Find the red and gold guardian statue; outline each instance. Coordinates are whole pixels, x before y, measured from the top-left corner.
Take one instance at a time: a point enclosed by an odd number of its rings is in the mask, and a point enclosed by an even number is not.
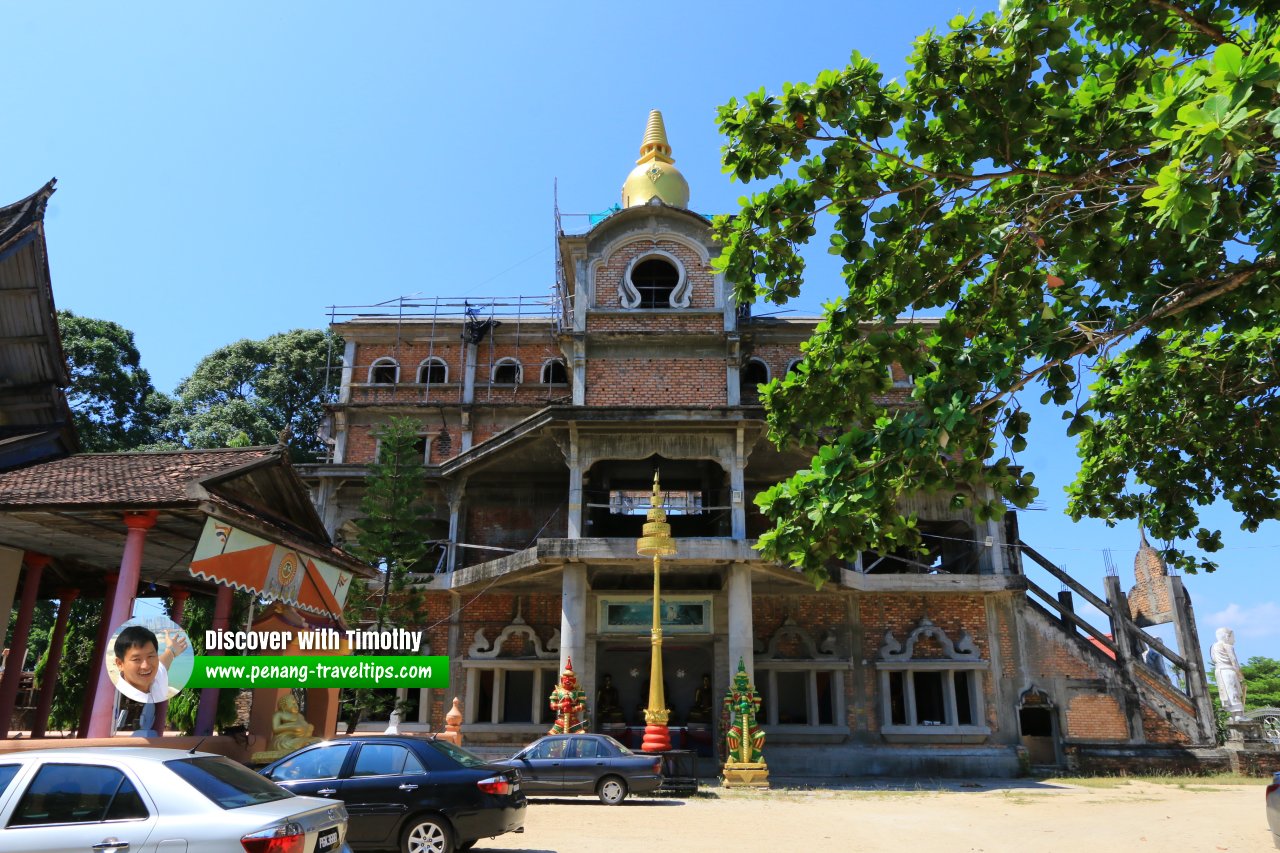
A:
[[[548,734],[565,734],[586,731],[588,727],[586,712],[585,693],[578,683],[572,668],[572,659],[567,657],[565,667],[559,681],[549,697],[550,708],[556,715],[555,722]]]
[[[750,681],[743,662],[740,658],[738,670],[723,701],[721,723],[724,740],[724,758],[723,778],[725,787],[768,787],[768,769],[763,757],[765,734],[758,724],[758,713],[761,702]]]

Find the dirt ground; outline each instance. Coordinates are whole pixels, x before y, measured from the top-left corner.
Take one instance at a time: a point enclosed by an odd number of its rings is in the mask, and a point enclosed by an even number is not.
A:
[[[1135,853],[1161,851],[1262,853],[1274,850],[1264,811],[1265,779],[1228,783],[1205,779],[1145,781],[1105,779],[1059,781],[999,780],[898,783],[872,780],[842,789],[779,788],[767,792],[705,788],[696,796],[680,799],[631,798],[617,808],[601,805],[593,798],[531,799],[524,833],[480,842],[475,849],[511,853],[639,853],[793,851],[981,853]]]

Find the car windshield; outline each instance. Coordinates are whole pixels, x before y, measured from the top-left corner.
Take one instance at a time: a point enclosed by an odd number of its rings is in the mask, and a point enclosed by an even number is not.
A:
[[[605,740],[618,750],[621,755],[630,755],[634,754],[630,749],[614,738],[610,736],[603,736]]]
[[[246,768],[223,757],[208,756],[166,761],[166,766],[203,795],[223,809],[235,809],[259,803],[269,802],[294,797],[292,793]]]
[[[457,746],[447,741],[435,740],[429,742],[439,751],[452,758],[464,767],[479,767],[489,764],[486,760],[463,748]]]

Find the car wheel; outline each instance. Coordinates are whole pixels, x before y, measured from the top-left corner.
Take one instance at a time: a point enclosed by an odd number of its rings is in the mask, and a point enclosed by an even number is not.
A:
[[[617,776],[605,776],[597,786],[597,793],[601,802],[607,805],[616,805],[622,803],[626,798],[628,791],[625,781]]]
[[[455,853],[451,830],[445,821],[436,817],[420,817],[414,819],[405,831],[401,846],[403,853]]]

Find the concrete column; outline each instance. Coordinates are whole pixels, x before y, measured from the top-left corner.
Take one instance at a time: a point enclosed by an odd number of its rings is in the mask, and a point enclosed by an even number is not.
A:
[[[728,406],[736,406],[741,405],[741,391],[740,368],[739,364],[741,356],[740,342],[737,335],[729,334],[726,353],[726,370],[727,394],[726,401]]]
[[[220,690],[213,688],[203,688],[200,697],[194,734],[200,736],[212,735],[216,724],[216,712]],[[229,629],[233,590],[226,586],[218,586],[211,628],[216,631]],[[224,653],[220,650],[207,650],[205,655],[218,656]],[[275,705],[273,701],[270,706],[274,712]]]
[[[581,538],[583,529],[583,468],[580,456],[576,423],[569,423],[569,446],[566,454],[569,472],[569,482],[567,516],[567,537],[571,539]]]
[[[449,518],[448,537],[449,541],[446,565],[448,571],[452,571],[458,567],[459,561],[459,550],[457,544],[462,534],[462,508],[465,495],[466,479],[462,478],[457,481],[447,493],[449,509]]]
[[[345,345],[338,402],[342,404],[349,403],[351,398],[351,387],[356,355],[356,342],[352,339],[345,340]]]
[[[560,635],[560,668],[563,672],[567,658],[573,658],[576,662],[575,667],[582,667],[586,664],[587,602],[587,574],[585,565],[578,562],[564,565],[562,576],[562,611]]]
[[[26,566],[19,612],[5,669],[0,684],[0,728],[7,739],[19,690],[30,630],[32,624],[42,572],[51,560],[45,555],[28,552],[25,557]]]
[[[103,615],[103,620],[110,632],[131,618],[138,586],[146,536],[157,520],[158,513],[153,510],[138,512],[125,512],[124,521],[128,531],[118,579],[110,607]],[[115,691],[104,666],[99,666],[97,673],[90,673],[90,678],[96,680],[97,686],[90,715],[87,737],[110,737]]]
[[[87,689],[83,701],[82,712],[77,728],[78,736],[85,737],[89,726],[92,709],[96,698],[98,685],[97,673],[103,668],[106,645],[109,639],[111,626],[105,617],[113,599],[119,575],[116,571],[104,574],[105,589],[97,634],[89,669]]]
[[[1206,673],[1191,600],[1184,587],[1182,577],[1172,576],[1167,578],[1174,619],[1175,636],[1180,654],[1186,661],[1188,668],[1185,674],[1188,695],[1195,706],[1201,743],[1211,747],[1216,743],[1216,717],[1208,686]]]
[[[728,586],[728,612],[729,656],[730,678],[737,671],[739,660],[744,662],[747,673],[754,679],[752,589],[751,568],[744,563],[734,563],[729,567]]]
[[[744,474],[746,461],[745,446],[745,437],[743,427],[737,429],[734,455],[730,473],[731,532],[733,540],[746,540],[745,478]]]
[[[585,341],[579,336],[575,336],[573,343],[572,374],[572,405],[581,406],[585,405],[586,375],[586,350]]]
[[[477,345],[467,341],[464,348],[463,402],[465,408],[462,414],[462,428],[460,452],[468,450],[472,446],[473,436],[469,415],[469,408],[474,402],[474,394],[476,373]]]
[[[35,717],[32,724],[32,738],[45,737],[54,694],[59,676],[61,659],[64,651],[66,630],[72,606],[79,594],[78,589],[62,589],[58,591],[59,606],[53,634],[51,638],[47,661],[41,682]]]

